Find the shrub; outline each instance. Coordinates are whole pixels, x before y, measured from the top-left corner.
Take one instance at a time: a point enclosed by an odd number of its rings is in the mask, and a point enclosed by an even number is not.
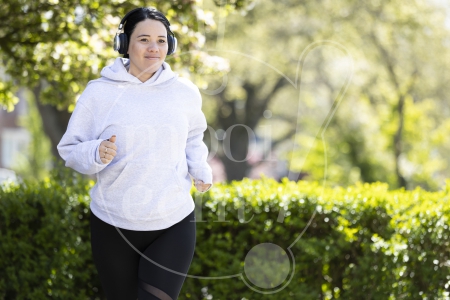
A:
[[[207,222],[197,224],[197,249],[190,271],[191,275],[218,277],[227,275],[242,274],[242,276],[219,280],[187,278],[184,288],[188,299],[203,299],[188,292],[197,290],[202,286],[208,287],[204,291],[215,299],[235,299],[234,295],[239,295],[239,299],[411,299],[448,299],[448,288],[450,284],[450,257],[448,220],[450,215],[449,184],[440,192],[428,192],[418,188],[412,191],[397,190],[389,191],[386,183],[359,184],[345,188],[324,188],[317,183],[305,182],[290,182],[284,179],[281,184],[269,179],[257,180],[246,179],[228,186],[217,186],[204,196],[203,220]],[[255,246],[262,243],[274,243],[286,251],[291,250],[295,258],[295,271],[292,280],[281,290],[272,294],[262,294],[250,289],[241,279],[246,276],[243,264],[247,254]],[[254,214],[250,222],[244,223],[239,220],[239,205],[245,205],[247,221]],[[228,223],[217,222],[225,210]],[[285,209],[287,217],[279,219],[281,206]],[[217,210],[222,202],[226,205],[220,214]],[[259,289],[261,291],[274,291],[275,289]],[[289,278],[278,287],[288,282]]]
[[[89,198],[88,191],[91,183],[68,169],[59,167],[53,171],[52,177],[38,183],[26,181],[18,185],[3,186],[0,190],[0,299],[46,299],[50,298],[63,299],[100,299],[102,293],[99,279],[91,256],[89,222]]]
[[[359,184],[345,188],[323,188],[319,183],[283,181],[279,183],[271,179],[263,178],[259,180],[246,179],[228,184],[217,184],[207,193],[196,193],[193,186],[191,191],[196,201],[197,231],[197,244],[194,258],[179,299],[284,299],[447,299],[450,280],[449,234],[448,219],[450,215],[449,184],[441,191],[432,193],[419,189],[408,191],[401,190],[389,191],[386,183]],[[0,299],[42,299],[47,298],[70,299],[104,299],[96,270],[91,257],[89,229],[89,190],[94,183],[66,170],[59,170],[41,184],[24,183],[0,189],[0,233],[2,245],[0,249]],[[281,252],[262,252],[262,259],[253,260],[260,264],[262,268],[246,269],[255,257],[247,254],[270,243],[282,248]],[[287,270],[282,262],[290,262]]]

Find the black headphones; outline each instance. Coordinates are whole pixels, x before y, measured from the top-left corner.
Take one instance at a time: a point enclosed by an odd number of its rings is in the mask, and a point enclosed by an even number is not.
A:
[[[120,33],[123,27],[123,25],[129,15],[138,10],[140,10],[143,8],[136,8],[127,13],[120,22],[118,30],[114,38],[114,50],[119,52],[121,54],[126,54],[128,49],[128,38],[126,34],[124,33]],[[168,33],[167,39],[168,43],[168,51],[167,55],[170,55],[176,52],[177,44],[177,40],[173,33],[169,28],[168,30],[167,29]]]

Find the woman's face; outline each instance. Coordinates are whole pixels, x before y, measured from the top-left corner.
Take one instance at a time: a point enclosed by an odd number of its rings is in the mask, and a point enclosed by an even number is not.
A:
[[[131,35],[129,43],[128,51],[130,62],[130,73],[141,79],[148,79],[158,70],[163,63],[167,54],[168,50],[167,31],[164,25],[159,21],[149,19],[145,19],[144,21],[137,23],[136,27]]]

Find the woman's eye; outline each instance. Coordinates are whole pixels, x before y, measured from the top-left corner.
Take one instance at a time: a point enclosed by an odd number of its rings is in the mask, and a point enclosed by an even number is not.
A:
[[[144,38],[144,39],[139,40],[143,42],[148,42],[148,39]],[[167,42],[165,40],[161,39],[160,38],[159,42],[163,43]]]

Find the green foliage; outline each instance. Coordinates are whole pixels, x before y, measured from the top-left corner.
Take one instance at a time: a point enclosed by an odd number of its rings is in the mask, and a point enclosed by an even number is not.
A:
[[[412,191],[397,190],[389,192],[388,185],[383,183],[359,184],[345,188],[325,188],[316,182],[294,182],[283,179],[282,184],[264,177],[260,180],[245,180],[228,184],[216,184],[208,193],[197,193],[192,189],[197,208],[197,245],[194,258],[179,299],[207,299],[209,294],[215,299],[256,299],[443,299],[448,296],[447,290],[450,283],[449,219],[450,215],[450,181],[442,191],[428,192],[418,188]],[[42,299],[47,298],[74,299],[103,297],[90,251],[88,193],[93,183],[62,167],[53,172],[51,178],[37,184],[23,183],[19,185],[4,186],[0,192],[0,232],[2,243],[0,250],[0,299]],[[291,282],[289,276],[277,288],[288,285],[276,293],[264,295],[251,289],[241,280],[246,277],[244,263],[250,250],[261,243],[272,243],[293,254],[295,261],[295,269]]]
[[[295,257],[295,276],[286,288],[272,295],[262,295],[251,290],[238,278],[220,280],[200,280],[214,299],[230,299],[234,293],[245,299],[339,299],[433,299],[445,296],[450,278],[448,267],[450,257],[448,220],[450,213],[449,184],[443,191],[432,193],[417,188],[413,191],[389,191],[386,183],[358,184],[345,188],[323,188],[318,183],[300,182],[289,182],[285,178],[281,184],[265,178],[260,181],[243,180],[230,186],[215,186],[203,201],[208,209],[203,217],[204,223],[198,223],[197,248],[190,274],[201,276],[221,276],[243,273],[243,262],[248,251],[260,243],[273,243],[286,250],[303,231],[312,217],[312,223],[291,249]],[[227,223],[219,222],[216,210],[220,202],[225,202]],[[245,203],[247,221],[252,217],[249,223],[239,222],[238,206]],[[185,289],[194,289],[198,279],[188,278]],[[278,222],[281,206],[286,210],[285,222]]]
[[[25,91],[23,94],[27,104],[28,113],[24,116],[19,116],[18,125],[23,126],[30,133],[31,139],[30,143],[29,143],[25,153],[20,153],[18,164],[12,166],[11,169],[16,172],[16,174],[22,178],[30,180],[42,181],[48,175],[50,167],[53,158],[51,154],[51,144],[43,129],[42,119],[36,106],[36,101],[32,101],[33,94],[29,91]]]
[[[189,50],[195,50],[204,38],[199,29],[214,26],[214,23],[210,23],[202,16],[206,15],[199,3],[192,1],[108,1],[104,0],[86,1],[62,1],[10,0],[0,4],[0,9],[4,12],[2,25],[0,25],[0,51],[3,63],[2,71],[8,75],[8,83],[0,83],[0,104],[12,110],[14,103],[12,93],[16,85],[32,88],[45,82],[40,101],[54,105],[61,109],[74,103],[88,81],[98,77],[101,69],[119,55],[112,50],[113,39],[121,19],[127,12],[137,7],[144,6],[154,7],[166,14],[178,39],[178,54],[167,58],[169,63],[181,69],[183,65],[194,63],[196,59],[191,57]],[[244,9],[248,0],[239,0],[228,4],[228,9]]]
[[[46,299],[50,298],[65,299],[92,299],[101,294],[101,286],[91,256],[89,229],[89,201],[88,190],[90,183],[86,181],[80,176],[59,165],[58,169],[53,170],[52,177],[38,183],[26,180],[19,185],[13,185],[3,186],[0,190],[0,234],[1,238],[0,263],[0,299]]]
[[[14,105],[18,103],[19,99],[13,94],[17,91],[17,87],[16,87],[10,82],[0,82],[0,106],[4,109],[10,112],[14,110]]]
[[[448,3],[444,1],[362,1],[346,0],[342,1],[287,0],[259,2],[244,16],[238,12],[231,13],[226,19],[226,29],[210,34],[208,49],[229,59],[232,72],[228,74],[224,99],[229,100],[247,100],[247,108],[262,105],[265,93],[274,80],[283,76],[292,81],[272,97],[267,109],[272,113],[270,118],[260,116],[261,125],[276,128],[268,138],[272,141],[296,128],[296,136],[289,141],[299,147],[282,149],[291,170],[305,174],[308,181],[322,180],[326,176],[328,182],[340,185],[349,185],[358,182],[387,182],[391,188],[397,188],[401,183],[396,173],[396,164],[409,190],[417,186],[436,191],[445,184],[445,179],[449,177],[449,134],[449,74],[449,50]],[[351,75],[351,79],[337,110],[322,137],[319,133],[326,117],[344,87],[346,78]],[[254,82],[258,94],[257,101],[250,102],[252,95],[242,91],[245,82]],[[213,110],[229,116],[225,105],[215,100]],[[223,77],[219,77],[210,86],[219,88]],[[399,113],[400,98],[405,100],[403,111]],[[395,146],[394,137],[399,131],[400,141]],[[211,101],[205,101],[207,107],[212,106]],[[247,122],[243,117],[238,123]],[[237,113],[241,114],[242,109],[238,108]],[[397,146],[401,153],[395,153]]]

